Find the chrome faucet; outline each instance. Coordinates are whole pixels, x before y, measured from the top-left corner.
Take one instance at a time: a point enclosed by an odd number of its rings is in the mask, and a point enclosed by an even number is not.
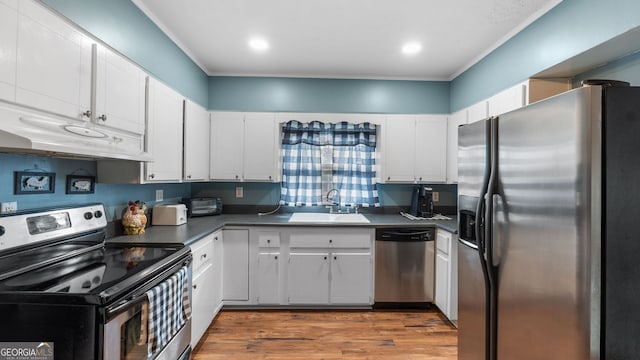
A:
[[[334,213],[334,206],[340,206],[340,194],[338,189],[337,188],[333,188],[328,191],[325,197],[328,204],[330,204],[329,209],[330,213]],[[335,200],[336,196],[338,199],[338,201]],[[331,195],[332,193],[336,193],[332,196]],[[340,209],[338,209],[338,212],[340,212]]]

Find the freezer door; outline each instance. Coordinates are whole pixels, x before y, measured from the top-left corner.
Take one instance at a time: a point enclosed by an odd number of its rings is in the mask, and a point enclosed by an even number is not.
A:
[[[477,245],[476,222],[476,212],[481,193],[487,165],[487,136],[488,122],[485,120],[458,127],[458,218],[459,222],[458,267],[458,360],[482,360],[486,359],[487,343],[487,308],[485,279]]]
[[[484,173],[487,166],[486,152],[487,148],[487,140],[486,135],[487,119],[470,124],[458,127],[458,196],[472,197],[476,198],[480,196]],[[475,208],[471,209],[466,209],[475,211]]]
[[[494,263],[499,266],[498,279],[498,326],[497,359],[539,360],[580,360],[589,359],[598,352],[599,336],[597,332],[599,317],[599,301],[593,300],[599,293],[599,281],[597,275],[599,254],[598,225],[590,222],[591,216],[597,218],[597,195],[600,190],[599,177],[601,145],[600,127],[601,115],[601,89],[597,87],[584,87],[500,116],[498,122],[498,192],[492,200],[494,205]]]
[[[484,278],[481,266],[479,254],[477,249],[459,240],[458,245],[458,360],[485,360],[486,348],[486,302]]]

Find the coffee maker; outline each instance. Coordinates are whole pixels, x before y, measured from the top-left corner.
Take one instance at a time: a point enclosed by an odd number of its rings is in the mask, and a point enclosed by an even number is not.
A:
[[[410,214],[417,217],[429,218],[433,216],[434,212],[433,211],[433,195],[432,188],[428,187],[424,185],[418,185],[413,189],[411,205]]]

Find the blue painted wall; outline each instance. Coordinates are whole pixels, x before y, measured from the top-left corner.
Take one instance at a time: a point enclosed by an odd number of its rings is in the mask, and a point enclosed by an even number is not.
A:
[[[162,189],[164,193],[164,203],[174,203],[191,196],[191,184],[148,184],[144,185],[122,184],[108,184],[96,183],[94,194],[66,194],[66,175],[96,175],[96,161],[63,159],[41,156],[10,154],[0,154],[0,202],[11,201],[18,201],[18,209],[28,209],[95,202],[101,202],[106,206],[109,220],[121,217],[121,212],[130,200],[140,200],[146,203],[151,207],[155,204],[155,189]],[[14,195],[14,171],[39,171],[56,173],[54,193]]]
[[[564,1],[451,82],[451,112],[456,111],[480,101],[537,73],[640,25],[640,1],[634,0],[564,0]]]
[[[340,79],[278,78],[256,77],[209,77],[209,110],[289,112],[327,112],[350,113],[449,113],[449,82],[427,81],[362,80]]]
[[[640,52],[629,55],[623,58],[600,67],[578,75],[573,80],[573,86],[577,87],[581,85],[582,80],[589,79],[606,79],[626,81],[630,83],[633,86],[640,86]]]
[[[208,98],[208,77],[190,58],[129,0],[41,0],[46,4],[103,41],[145,69],[149,73],[200,105],[207,108]]]

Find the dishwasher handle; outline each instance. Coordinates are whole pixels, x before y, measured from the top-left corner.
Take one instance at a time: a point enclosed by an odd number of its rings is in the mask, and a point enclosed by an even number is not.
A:
[[[399,230],[382,230],[376,232],[376,241],[411,241],[415,242],[420,241],[424,242],[427,241],[435,241],[435,233],[433,229],[406,231]]]

